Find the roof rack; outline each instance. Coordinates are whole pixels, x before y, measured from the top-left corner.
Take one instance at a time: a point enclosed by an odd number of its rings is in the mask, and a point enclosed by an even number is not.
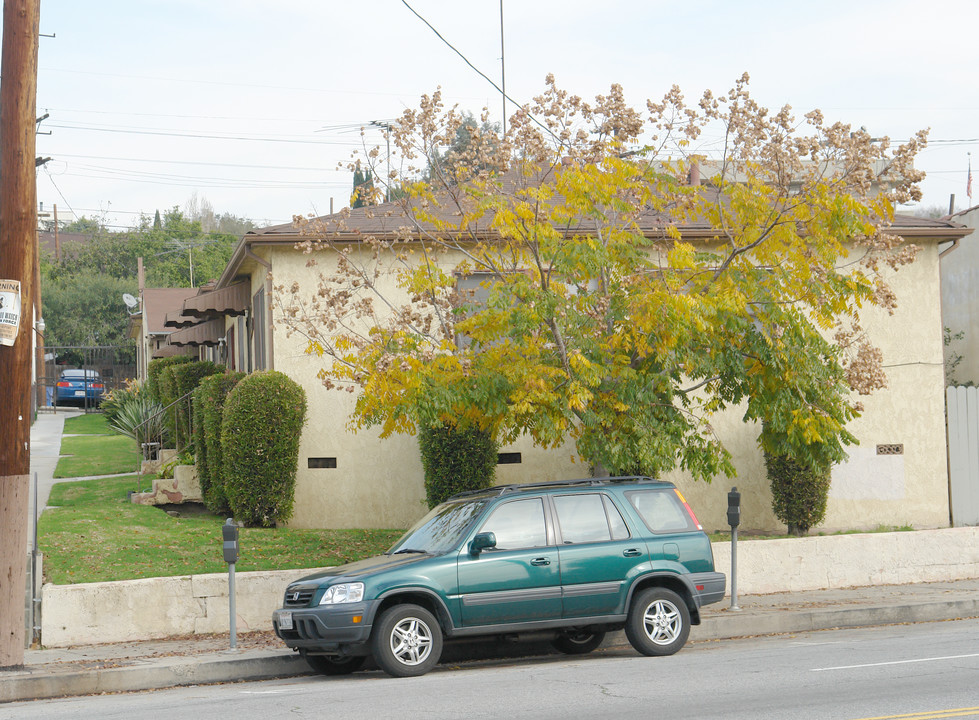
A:
[[[464,491],[453,495],[448,499],[452,500],[481,495],[496,497],[509,493],[534,489],[542,489],[589,486],[598,487],[616,484],[652,482],[663,482],[647,476],[617,476],[615,477],[577,479],[501,485],[483,489]]]

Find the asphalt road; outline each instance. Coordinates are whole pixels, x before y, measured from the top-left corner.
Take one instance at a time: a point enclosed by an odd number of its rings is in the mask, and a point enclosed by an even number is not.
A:
[[[390,718],[614,718],[618,720],[681,717],[715,720],[803,719],[808,720],[934,720],[938,718],[979,718],[979,619],[695,643],[671,658],[643,658],[626,649],[575,658],[564,657],[442,667],[421,678],[392,680],[378,672],[359,673],[346,678],[309,677],[277,681],[185,688],[154,692],[16,703],[0,706],[0,720],[69,717],[75,720],[144,720],[223,717],[245,720],[274,717],[311,718],[347,717],[379,719]]]

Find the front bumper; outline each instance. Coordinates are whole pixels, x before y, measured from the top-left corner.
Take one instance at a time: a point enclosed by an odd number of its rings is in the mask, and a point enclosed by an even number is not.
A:
[[[282,608],[273,612],[273,628],[277,636],[287,645],[295,649],[308,649],[317,651],[342,653],[347,647],[366,644],[371,634],[374,600],[365,602],[318,606],[310,608]]]

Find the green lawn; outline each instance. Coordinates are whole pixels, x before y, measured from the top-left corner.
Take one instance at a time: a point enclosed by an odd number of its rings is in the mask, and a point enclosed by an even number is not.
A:
[[[109,427],[105,416],[100,413],[89,413],[87,414],[66,418],[64,426],[64,434],[112,434],[115,432]]]
[[[106,581],[189,574],[227,572],[227,564],[223,562],[221,527],[225,518],[208,514],[173,517],[156,507],[135,505],[128,501],[127,492],[136,489],[136,476],[58,483],[53,488],[49,503],[39,522],[39,548],[44,554],[45,581],[61,584]],[[382,553],[402,534],[402,530],[319,530],[242,528],[240,532],[240,559],[236,566],[237,571],[296,569],[336,565]]]
[[[138,471],[142,458],[134,439],[119,435],[82,435],[77,437],[63,437],[60,452],[61,456],[54,473],[54,478],[62,478],[117,474]]]

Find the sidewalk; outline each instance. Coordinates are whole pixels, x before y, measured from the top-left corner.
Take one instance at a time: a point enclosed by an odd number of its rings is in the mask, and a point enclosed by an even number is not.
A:
[[[0,702],[6,702],[98,693],[136,691],[178,686],[256,680],[312,674],[304,662],[269,632],[239,636],[236,651],[229,651],[229,636],[190,637],[146,642],[26,651],[24,668],[0,673]],[[739,597],[740,611],[730,610],[730,598],[703,609],[703,623],[691,630],[690,643],[758,635],[803,632],[826,629],[979,617],[979,579],[952,582],[826,590],[794,594],[777,594]],[[548,650],[538,642],[523,646],[447,645],[442,661],[457,663],[471,660],[541,654]],[[606,640],[606,648],[628,647],[623,633],[615,633]]]

